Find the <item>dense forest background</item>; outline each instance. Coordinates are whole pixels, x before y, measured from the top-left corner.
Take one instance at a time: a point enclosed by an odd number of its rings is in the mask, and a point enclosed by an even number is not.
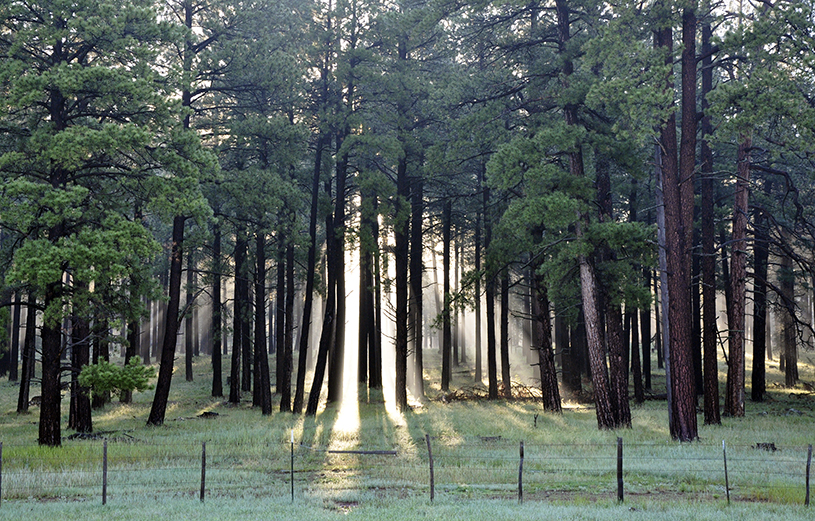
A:
[[[69,429],[92,430],[91,409],[110,397],[91,393],[79,383],[81,367],[117,356],[160,364],[149,424],[163,424],[175,358],[183,355],[188,380],[195,355],[212,357],[213,394],[236,404],[248,397],[263,412],[317,413],[322,398],[338,402],[348,377],[374,392],[392,385],[394,402],[401,410],[425,396],[425,360],[440,360],[440,393],[451,393],[452,373],[464,371],[489,398],[512,397],[513,381],[535,382],[546,410],[560,412],[562,397],[591,393],[600,429],[631,426],[630,391],[639,403],[652,391],[651,375],[664,373],[671,436],[682,441],[697,438],[697,399],[702,397],[706,424],[745,414],[745,388],[756,402],[765,398],[765,359],[779,357],[789,387],[797,384],[798,351],[811,348],[813,315],[815,108],[815,4],[805,1],[672,1],[229,0],[39,1],[0,1],[0,241],[3,269],[0,372],[20,382],[18,411],[28,410],[32,382],[41,382],[39,442],[59,446],[62,381],[71,389]],[[719,393],[719,352],[728,363],[722,408]],[[127,401],[134,386],[123,371],[120,400]],[[752,382],[745,382],[746,349],[751,348]]]

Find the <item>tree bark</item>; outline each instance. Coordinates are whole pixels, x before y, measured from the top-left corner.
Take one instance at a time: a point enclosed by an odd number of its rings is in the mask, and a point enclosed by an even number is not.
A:
[[[222,369],[222,351],[223,347],[222,336],[222,309],[221,294],[222,290],[221,239],[222,241],[220,223],[216,222],[213,229],[213,277],[212,300],[212,345],[211,362],[213,373],[212,391],[211,394],[214,397],[223,397]]]
[[[537,274],[533,272],[532,280],[533,286],[532,312],[535,319],[533,332],[534,334],[533,341],[538,354],[538,360],[541,384],[542,400],[544,410],[556,413],[562,413],[561,398],[558,385],[554,356],[552,349],[551,326],[548,293],[542,276]]]
[[[255,371],[258,377],[255,383],[255,391],[259,398],[259,405],[264,416],[272,413],[272,405],[268,356],[268,350],[266,346],[266,295],[265,291],[266,281],[265,233],[258,232],[256,238],[256,273],[255,296]],[[289,350],[291,343],[289,341]]]
[[[413,348],[414,366],[414,381],[413,390],[417,397],[424,397],[423,364],[423,235],[424,185],[422,175],[413,176],[411,187],[411,237],[409,267],[410,301],[409,305],[410,321],[410,328]]]
[[[708,140],[713,131],[707,98],[707,94],[712,91],[713,84],[711,46],[712,30],[708,21],[702,27],[702,104],[703,116],[701,120],[702,141],[700,146],[701,162],[701,207],[700,211],[701,225],[702,258],[701,262],[703,305],[702,303],[703,336],[704,424],[709,425],[721,424],[719,401],[716,302],[716,270],[714,205],[715,193],[713,174],[713,153]]]
[[[795,312],[796,307],[794,290],[795,286],[795,277],[792,259],[789,255],[783,255],[779,274],[781,290],[781,296],[784,307],[782,315],[783,363],[781,369],[785,375],[785,386],[794,387],[798,380],[797,349],[796,340],[797,332]],[[782,239],[788,243],[789,239],[789,231],[783,230]]]
[[[30,387],[31,381],[34,375],[35,361],[36,310],[36,296],[33,291],[29,291],[28,296],[28,303],[26,311],[26,317],[25,334],[21,356],[22,362],[17,408],[17,413],[23,413],[28,412],[30,396]]]
[[[451,212],[452,206],[451,201],[448,199],[444,201],[442,223],[443,257],[442,263],[443,267],[443,290],[444,306],[442,310],[443,331],[442,336],[442,363],[441,388],[444,393],[449,391],[452,372],[451,365],[452,346],[451,329],[451,286],[450,282],[451,240]]]
[[[753,355],[751,381],[751,399],[755,402],[763,402],[766,390],[766,367],[765,363],[766,353],[767,307],[767,285],[769,250],[769,234],[767,217],[762,210],[758,210],[755,219],[754,264],[753,291],[754,295],[753,348]],[[765,181],[765,191],[769,192],[769,182]]]
[[[171,383],[175,355],[178,326],[182,270],[183,266],[182,259],[185,217],[177,216],[173,219],[171,256],[170,263],[169,299],[167,309],[164,339],[162,346],[161,360],[154,398],[147,425],[160,426],[164,421]]]
[[[509,355],[509,271],[506,267],[501,273],[501,291],[500,298],[501,302],[500,321],[500,343],[501,371],[503,391],[503,396],[507,398],[511,398],[511,379]]]
[[[229,403],[239,404],[241,400],[241,381],[243,338],[242,316],[244,312],[244,302],[241,296],[243,292],[241,286],[247,282],[243,275],[244,265],[246,261],[246,239],[243,229],[236,229],[234,257],[235,267],[233,290],[233,336],[231,358]]]
[[[82,368],[90,363],[90,325],[85,318],[75,314],[72,318],[72,327],[71,332],[73,339],[71,347],[71,372],[70,391],[71,391],[68,427],[79,433],[92,433],[92,413],[89,389],[81,386],[78,381],[78,375]],[[87,292],[87,287],[82,290]]]
[[[194,343],[193,322],[193,315],[192,311],[194,295],[193,290],[194,278],[193,259],[191,254],[187,254],[186,298],[185,321],[185,332],[184,336],[185,342],[185,381],[190,382],[194,381],[193,368]]]
[[[736,187],[733,214],[730,277],[732,304],[728,320],[730,331],[728,345],[729,349],[727,381],[725,400],[725,414],[734,417],[743,417],[745,413],[744,402],[745,372],[745,312],[746,302],[747,220],[750,167],[750,158],[751,138],[747,135],[742,135],[739,143]]]

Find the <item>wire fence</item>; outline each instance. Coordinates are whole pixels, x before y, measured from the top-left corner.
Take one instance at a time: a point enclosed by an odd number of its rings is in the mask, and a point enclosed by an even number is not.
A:
[[[759,501],[808,505],[812,447],[783,447],[772,444],[738,445],[716,444],[626,443],[620,438],[616,444],[537,444],[501,437],[427,437],[396,448],[366,447],[337,448],[306,445],[294,441],[244,444],[200,442],[166,444],[104,440],[81,442],[81,448],[60,459],[34,445],[0,445],[0,502],[18,500],[65,500],[136,501],[145,498],[187,497],[201,501],[218,496],[241,497],[320,498],[411,497],[488,498],[520,501],[624,499],[631,497],[725,501]]]

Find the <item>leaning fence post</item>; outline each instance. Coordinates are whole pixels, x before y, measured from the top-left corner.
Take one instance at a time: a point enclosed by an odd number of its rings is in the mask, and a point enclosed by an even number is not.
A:
[[[102,504],[106,506],[107,494],[107,470],[108,466],[107,443],[107,439],[103,443],[103,458],[102,481]]]
[[[518,498],[520,503],[524,502],[523,501],[523,474],[524,452],[524,442],[520,440],[520,461],[519,465],[518,488]]]
[[[200,497],[200,501],[204,503],[205,497],[206,469],[206,442],[202,440],[202,451],[201,476]]]
[[[623,464],[623,440],[620,436],[617,439],[617,498],[619,502],[623,502],[624,496]]]
[[[812,455],[812,446],[810,443],[808,446],[808,450],[806,468],[806,489],[805,506],[809,507],[810,501],[810,474]],[[0,452],[2,448],[2,444],[0,442]]]
[[[723,451],[724,468],[725,478],[725,484],[727,503],[730,504],[730,496],[729,481],[727,465],[726,446],[724,439],[722,443]]]
[[[435,488],[434,479],[434,466],[431,445],[430,438],[429,434],[426,434],[426,441],[428,450],[428,454],[430,475],[430,499],[431,503],[434,499],[435,493],[434,486]]]

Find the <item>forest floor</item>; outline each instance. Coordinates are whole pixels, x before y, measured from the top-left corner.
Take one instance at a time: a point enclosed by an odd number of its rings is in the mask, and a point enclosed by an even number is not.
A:
[[[454,393],[440,393],[437,374],[425,373],[425,397],[404,414],[394,410],[386,393],[357,391],[354,384],[346,386],[344,403],[325,407],[314,419],[277,412],[267,417],[251,406],[251,393],[245,393],[240,406],[210,396],[209,358],[196,358],[193,382],[184,381],[183,363],[176,370],[164,427],[146,427],[153,392],[137,393],[132,404],[110,403],[94,412],[94,434],[79,436],[64,430],[62,448],[43,448],[36,445],[38,408],[33,405],[29,414],[16,414],[17,384],[0,380],[0,501],[0,519],[279,519],[442,519],[446,520],[549,519],[815,519],[815,512],[804,506],[807,447],[815,437],[815,366],[810,353],[801,353],[799,386],[786,389],[776,362],[768,361],[768,398],[760,404],[747,401],[745,418],[723,418],[722,425],[702,425],[703,415],[699,413],[699,442],[682,444],[669,440],[665,402],[656,399],[632,405],[633,428],[614,431],[599,431],[591,402],[566,398],[563,415],[546,414],[532,397],[534,386],[517,385],[518,400],[483,400],[483,384],[474,385],[470,370],[456,370],[453,382]],[[624,501],[618,502],[617,465],[620,446],[623,451]],[[106,505],[102,505],[102,453],[107,450]],[[664,377],[659,377],[654,360],[654,396],[664,392]],[[204,501],[199,501],[203,460],[206,464]],[[430,485],[428,442],[433,455],[433,489]],[[426,352],[429,367],[434,367],[434,353]],[[67,397],[62,408],[67,422]],[[729,472],[725,482],[725,453]]]

